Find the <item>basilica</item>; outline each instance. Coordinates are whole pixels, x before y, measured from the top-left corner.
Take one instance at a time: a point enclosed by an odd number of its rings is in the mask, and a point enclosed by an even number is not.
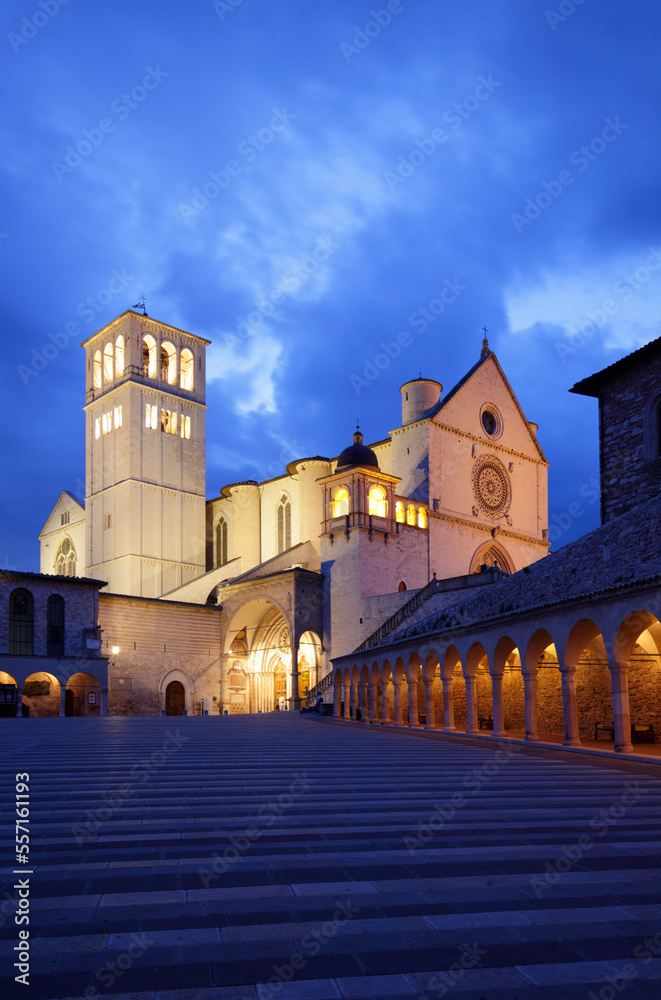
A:
[[[359,428],[338,428],[338,455],[297,457],[272,479],[226,484],[209,500],[205,471],[205,354],[209,341],[130,309],[85,341],[86,496],[62,492],[40,535],[42,573],[3,583],[9,600],[8,656],[0,655],[0,685],[15,686],[29,714],[234,714],[296,709],[321,695],[345,719],[476,732],[482,718],[499,734],[537,725],[535,713],[540,697],[550,709],[544,729],[570,724],[572,739],[581,739],[556,646],[548,629],[536,639],[531,659],[507,629],[496,656],[485,639],[471,636],[488,608],[490,621],[516,613],[528,620],[543,599],[583,594],[581,580],[590,569],[590,588],[599,590],[601,568],[592,556],[563,570],[571,545],[549,554],[546,460],[533,422],[528,420],[486,338],[472,368],[450,389],[422,374],[401,385],[401,424],[367,445]],[[598,397],[601,410],[602,520],[605,525],[646,505],[645,524],[653,523],[659,507],[661,341],[656,341],[572,390]],[[600,662],[599,691],[608,683],[609,657],[588,627],[576,644],[574,671],[586,656]],[[634,645],[653,660],[647,680],[660,681],[655,622],[646,620]],[[63,643],[54,644],[47,603],[58,596],[68,611],[61,610]],[[555,665],[555,678],[544,699],[531,679],[542,663]],[[622,710],[603,693],[584,730]],[[17,644],[20,610],[34,618],[30,641]],[[85,613],[72,629],[74,608]]]

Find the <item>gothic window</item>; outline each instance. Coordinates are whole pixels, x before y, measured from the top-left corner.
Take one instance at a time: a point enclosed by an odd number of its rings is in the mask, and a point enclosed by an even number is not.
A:
[[[340,487],[335,491],[331,507],[332,507],[331,517],[338,517],[348,515],[349,511],[349,491],[344,487]]]
[[[406,583],[404,581],[400,581],[398,587],[398,592],[405,592],[407,589]]]
[[[291,546],[291,503],[286,494],[283,494],[277,508],[277,550],[278,554],[290,548]]]
[[[177,357],[174,345],[170,342],[164,341],[161,345],[161,381],[167,382],[170,385],[176,385],[177,365]]]
[[[375,516],[384,518],[388,515],[386,493],[382,487],[376,486],[372,486],[368,493],[368,514]]]
[[[94,355],[93,364],[93,384],[94,388],[101,388],[102,384],[102,362],[101,351],[97,350]]]
[[[180,364],[180,388],[185,390],[192,391],[194,386],[194,360],[192,352],[186,348],[181,351]]]
[[[143,336],[143,376],[156,379],[156,340],[150,335]]]
[[[228,525],[224,518],[221,518],[216,527],[216,566],[222,566],[228,562]]]
[[[63,598],[59,595],[50,595],[47,602],[47,655],[60,657],[64,655],[64,635],[65,613],[65,603]]]
[[[9,600],[9,655],[33,655],[33,633],[34,607],[33,594],[24,588],[17,588],[10,593]]]
[[[395,507],[395,511],[396,521],[399,523],[405,523],[405,515],[404,506],[401,501],[396,501]]]
[[[417,521],[418,527],[423,529],[427,527],[427,517],[425,509],[421,507],[418,510],[418,516]]]
[[[55,571],[56,575],[72,577],[76,575],[76,555],[75,548],[70,538],[66,535],[62,540],[58,548],[55,561]]]
[[[124,339],[121,335],[117,337],[115,345],[115,374],[117,377],[123,375],[125,366]]]
[[[68,511],[61,513],[61,526],[68,524],[70,520],[70,513],[71,512]]]
[[[172,435],[177,435],[177,412],[163,409],[161,411],[161,430]]]
[[[114,353],[113,344],[110,342],[104,346],[103,361],[103,378],[105,384],[113,380]]]

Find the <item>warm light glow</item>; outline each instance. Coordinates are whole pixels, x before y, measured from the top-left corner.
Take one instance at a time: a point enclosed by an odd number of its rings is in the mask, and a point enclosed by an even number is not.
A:
[[[190,416],[186,416],[182,415],[181,420],[180,428],[180,432],[181,438],[190,439],[190,435],[191,421]]]
[[[112,381],[113,375],[113,369],[114,351],[113,344],[110,342],[104,346],[103,365],[103,375],[105,383]]]
[[[102,384],[102,367],[101,354],[100,350],[97,350],[94,355],[93,366],[93,384],[94,388],[101,388]]]
[[[418,513],[418,528],[427,528],[427,517],[426,512],[424,508],[419,508]]]
[[[399,523],[405,523],[404,504],[400,501],[396,501],[395,509],[396,513],[396,521]]]
[[[150,335],[143,336],[143,376],[156,379],[156,340]]]
[[[161,380],[166,382],[171,385],[176,385],[177,367],[177,357],[174,345],[170,342],[164,341],[161,345]]]
[[[349,494],[347,488],[341,487],[334,493],[332,504],[332,517],[338,517],[348,515],[349,511]]]
[[[410,504],[407,508],[407,524],[415,526],[416,522],[416,511],[414,505]]]
[[[180,364],[180,388],[185,390],[192,391],[194,384],[194,358],[192,352],[186,348],[181,351]]]
[[[377,486],[372,486],[369,491],[368,496],[368,514],[379,517],[387,517],[387,503],[385,490]]]
[[[121,335],[117,337],[115,347],[115,375],[119,376],[123,375],[125,366],[124,355],[124,339]]]
[[[114,656],[118,655],[120,651],[120,650],[119,646],[115,645],[113,645],[111,651]]]

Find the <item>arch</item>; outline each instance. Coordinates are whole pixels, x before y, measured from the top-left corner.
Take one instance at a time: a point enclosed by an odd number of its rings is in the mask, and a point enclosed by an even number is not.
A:
[[[414,504],[410,504],[407,506],[406,517],[406,523],[409,525],[415,526],[416,522],[416,509]]]
[[[31,717],[55,717],[60,715],[61,687],[57,678],[49,672],[41,671],[29,675],[23,683],[23,703],[27,705]]]
[[[93,359],[93,388],[102,388],[102,357],[100,349],[95,351]]]
[[[51,594],[47,600],[47,656],[64,657],[65,649],[65,600],[60,594]]]
[[[648,611],[636,610],[629,613],[618,628],[614,646],[615,672],[624,674],[624,684],[614,683],[614,695],[617,687],[623,687],[628,693],[629,710],[632,740],[636,743],[639,738],[649,739],[649,735],[638,736],[635,726],[641,727],[641,731],[651,725],[656,743],[661,740],[661,624],[658,618]],[[620,670],[626,659],[626,670]]]
[[[177,354],[174,345],[168,341],[162,341],[160,347],[161,381],[165,382],[170,385],[176,385],[177,375]]]
[[[161,711],[167,714],[184,714],[184,710],[188,715],[193,715],[193,706],[194,684],[189,675],[180,669],[172,669],[162,676],[159,686],[159,692]],[[180,684],[184,691],[183,707],[181,703],[180,690],[177,686],[170,688],[170,703],[168,707],[168,689],[171,684]]]
[[[349,499],[350,495],[347,487],[343,485],[337,488],[334,493],[331,505],[331,518],[344,516],[349,514]]]
[[[65,535],[60,544],[56,553],[54,570],[56,575],[72,577],[76,575],[77,560],[76,551],[73,542],[69,536]]]
[[[397,523],[405,523],[405,510],[403,502],[398,499],[395,504],[395,519]]]
[[[180,388],[188,391],[192,391],[194,387],[194,357],[192,351],[185,347],[181,352],[180,359]]]
[[[595,739],[597,723],[614,724],[612,682],[604,641],[598,625],[590,619],[584,617],[574,625],[565,644],[564,661],[561,666],[565,707],[566,742],[582,739]]]
[[[628,662],[637,644],[652,655],[661,655],[661,624],[656,616],[648,611],[636,610],[629,613],[618,627],[615,638],[614,647],[615,662],[624,663]]]
[[[283,493],[280,498],[276,510],[277,555],[291,548],[291,512],[292,508],[291,501],[288,495]]]
[[[319,678],[319,670],[321,665],[322,645],[320,637],[313,630],[308,630],[301,635],[299,642],[299,681],[301,689],[306,682],[309,690],[317,684]],[[307,683],[304,679],[304,675],[307,671],[308,677]]]
[[[368,492],[368,514],[375,516],[384,518],[388,516],[388,508],[386,490],[382,486],[372,485]]]
[[[17,713],[17,708],[16,699],[18,686],[14,677],[6,672],[0,670],[0,717],[15,717]]]
[[[489,569],[496,568],[508,574],[514,573],[514,565],[511,558],[504,547],[499,543],[492,541],[488,541],[477,548],[471,560],[469,571],[471,574],[485,571]]]
[[[10,655],[33,655],[34,613],[34,601],[32,593],[24,588],[16,588],[9,594],[9,639],[8,650]]]
[[[109,342],[105,344],[103,352],[103,382],[108,383],[112,381],[114,374],[114,348],[112,342]]]
[[[399,582],[398,587],[398,592],[406,592],[407,590],[407,586],[406,584],[403,580]]]
[[[116,338],[115,347],[115,376],[118,377],[124,375],[125,363],[125,352],[124,337],[120,335]]]
[[[156,341],[154,337],[149,334],[143,335],[143,373],[144,377],[155,379],[157,374],[156,351]]]
[[[215,536],[215,565],[220,566],[224,565],[229,561],[228,554],[228,523],[222,515],[216,525]]]
[[[417,523],[418,527],[423,529],[427,529],[427,513],[423,507],[420,507],[418,510]]]
[[[72,716],[101,716],[102,690],[101,683],[93,674],[86,672],[79,672],[69,678],[66,685],[65,706],[65,715]]]

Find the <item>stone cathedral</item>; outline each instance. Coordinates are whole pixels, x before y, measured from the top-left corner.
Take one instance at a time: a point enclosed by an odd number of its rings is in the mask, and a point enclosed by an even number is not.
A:
[[[297,707],[306,693],[331,673],[331,660],[351,653],[396,614],[403,616],[430,587],[456,597],[522,569],[547,555],[547,466],[534,423],[528,420],[486,339],[472,369],[448,392],[436,379],[419,376],[401,386],[401,424],[367,446],[359,430],[338,426],[337,456],[300,456],[273,479],[226,484],[208,500],[205,476],[205,339],[130,309],[85,341],[86,497],[63,492],[40,535],[42,573],[100,580],[99,611],[103,654],[109,665],[108,711],[119,714],[242,713]]]

